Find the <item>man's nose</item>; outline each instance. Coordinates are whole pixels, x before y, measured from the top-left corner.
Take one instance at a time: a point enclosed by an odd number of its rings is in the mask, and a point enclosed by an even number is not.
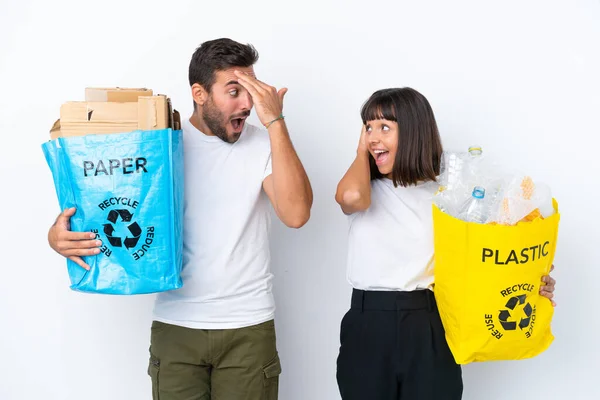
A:
[[[241,105],[243,110],[245,111],[250,110],[253,106],[253,102],[252,97],[248,91],[241,96]]]

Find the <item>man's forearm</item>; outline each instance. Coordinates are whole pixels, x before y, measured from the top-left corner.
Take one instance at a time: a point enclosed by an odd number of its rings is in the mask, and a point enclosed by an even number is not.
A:
[[[287,225],[299,227],[303,225],[308,221],[313,200],[312,188],[304,168],[292,144],[285,122],[281,120],[274,123],[268,128],[271,142],[273,187],[279,215]]]

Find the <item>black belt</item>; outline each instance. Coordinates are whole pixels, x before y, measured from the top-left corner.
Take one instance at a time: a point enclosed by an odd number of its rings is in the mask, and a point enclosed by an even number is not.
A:
[[[424,309],[430,311],[436,310],[436,304],[434,295],[431,290],[399,291],[365,291],[357,289],[353,289],[351,303],[351,308],[363,310],[381,310],[386,311],[409,310],[420,310]]]

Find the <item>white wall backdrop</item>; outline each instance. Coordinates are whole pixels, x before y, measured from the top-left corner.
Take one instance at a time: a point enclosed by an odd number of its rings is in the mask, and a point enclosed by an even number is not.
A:
[[[562,216],[556,260],[557,303],[553,328],[557,339],[547,352],[531,360],[470,365],[464,368],[465,400],[536,399],[597,399],[597,374],[600,369],[598,337],[599,228],[592,220],[598,218],[598,117],[600,110],[600,2],[596,0],[420,1],[226,1],[138,1],[0,0],[0,202],[2,221],[0,232],[0,399],[105,400],[149,400],[151,385],[146,373],[153,296],[109,297],[80,294],[70,291],[64,261],[47,247],[45,233],[59,211],[51,178],[40,148],[64,101],[82,99],[84,86],[146,86],[170,95],[184,117],[192,111],[186,72],[192,51],[203,41],[223,36],[254,44],[262,56],[256,68],[259,78],[278,87],[288,86],[284,113],[295,144],[312,181],[315,199],[311,221],[302,230],[292,231],[274,222],[272,243],[276,293],[278,342],[283,364],[280,398],[284,400],[339,400],[335,377],[340,319],[349,305],[350,286],[345,281],[346,221],[333,200],[335,186],[353,158],[360,129],[359,108],[372,91],[385,87],[411,86],[422,92],[432,103],[446,148],[464,148],[473,143],[550,184],[561,205]]]

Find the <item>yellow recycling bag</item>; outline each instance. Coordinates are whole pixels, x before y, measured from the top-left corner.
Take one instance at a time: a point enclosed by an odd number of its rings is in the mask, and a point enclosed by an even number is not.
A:
[[[554,340],[550,325],[553,314],[553,307],[548,299],[539,295],[542,276],[549,274],[555,253],[560,215],[554,200],[555,214],[548,218],[520,223],[514,226],[490,225],[464,222],[445,213],[433,205],[435,264],[435,284],[434,291],[449,346],[458,365],[477,361],[504,360],[515,360],[533,357],[546,350]]]

